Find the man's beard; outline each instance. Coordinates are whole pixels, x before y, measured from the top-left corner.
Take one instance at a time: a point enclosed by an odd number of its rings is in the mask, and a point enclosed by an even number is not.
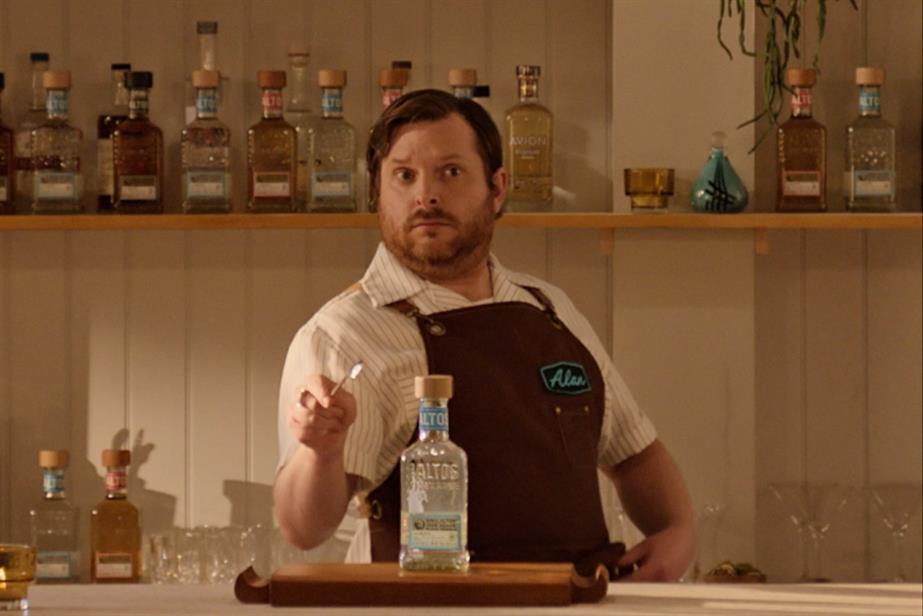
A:
[[[415,212],[398,230],[382,225],[381,230],[384,243],[403,265],[424,279],[435,281],[448,281],[465,274],[482,262],[488,256],[494,225],[494,215],[489,198],[482,205],[476,217],[467,221],[463,224],[438,206]],[[446,221],[456,229],[457,235],[437,249],[433,246],[424,247],[420,241],[411,235],[411,227],[420,221]]]

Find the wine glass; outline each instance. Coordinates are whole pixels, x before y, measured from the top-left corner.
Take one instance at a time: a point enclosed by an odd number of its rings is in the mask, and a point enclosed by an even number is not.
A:
[[[883,483],[870,485],[868,492],[882,521],[891,534],[893,545],[894,573],[889,582],[907,582],[903,567],[903,558],[906,533],[912,520],[920,509],[923,496],[923,485],[911,483]]]
[[[726,507],[722,502],[706,502],[696,515],[696,532],[697,538],[696,542],[695,559],[693,566],[692,579],[699,580],[714,566],[719,563],[717,539],[718,530],[723,518]]]
[[[826,582],[831,581],[822,574],[822,553],[823,541],[839,511],[844,507],[850,496],[850,488],[830,481],[806,481],[802,482],[780,482],[770,484],[769,488],[782,505],[789,519],[802,537],[803,561],[802,571],[799,582]]]

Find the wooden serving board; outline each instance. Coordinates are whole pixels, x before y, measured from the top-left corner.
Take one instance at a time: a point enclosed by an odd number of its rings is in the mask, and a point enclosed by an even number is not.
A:
[[[570,563],[472,563],[467,573],[401,571],[397,563],[349,564],[301,564],[282,565],[268,580],[260,577],[250,568],[240,574],[235,585],[235,596],[243,603],[269,603],[276,606],[376,606],[423,605],[538,606],[596,602],[606,595],[608,584],[608,572],[601,564],[592,578],[578,575]]]

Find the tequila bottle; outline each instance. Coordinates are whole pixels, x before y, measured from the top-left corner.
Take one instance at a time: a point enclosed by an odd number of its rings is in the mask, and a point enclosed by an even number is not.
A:
[[[448,81],[453,93],[457,98],[470,99],[474,97],[475,89],[477,85],[477,74],[476,69],[470,68],[451,68],[448,73]]]
[[[308,209],[313,212],[355,212],[357,208],[355,194],[356,143],[354,128],[343,118],[342,91],[346,84],[347,75],[345,70],[320,70],[318,76],[318,82],[321,89],[322,116],[309,132],[309,146],[310,158],[313,162],[310,178],[310,190],[311,198]]]
[[[32,130],[31,148],[32,156],[33,201],[32,208],[35,213],[72,213],[81,211],[82,181],[80,158],[80,146],[83,131],[68,124],[68,93],[71,83],[70,71],[47,71],[43,74],[42,83],[47,92],[46,99],[47,119],[45,123]]]
[[[141,536],[139,511],[127,498],[127,477],[126,468],[130,463],[130,450],[107,450],[102,451],[102,463],[106,468],[106,496],[93,510],[91,516],[91,579],[95,582],[110,582],[115,583],[138,582],[140,578]]]
[[[247,137],[248,171],[248,212],[290,212],[295,210],[295,199],[297,160],[295,129],[283,119],[282,89],[286,86],[286,75],[284,71],[260,70],[257,77],[258,84],[262,91],[262,119],[248,130]]]
[[[228,212],[230,208],[231,183],[230,176],[230,129],[217,119],[217,91],[220,81],[219,72],[212,70],[195,70],[192,75],[192,80],[197,92],[196,119],[183,129],[181,135],[181,159],[182,169],[183,211],[188,213],[199,212]]]
[[[317,120],[310,107],[308,92],[308,75],[307,70],[309,58],[308,52],[300,46],[292,45],[288,51],[290,81],[289,92],[290,96],[286,105],[285,114],[286,120],[295,128],[297,146],[296,201],[298,210],[304,210],[308,204],[310,179],[309,150],[308,144],[310,127]]]
[[[386,108],[394,101],[402,96],[409,80],[409,72],[403,69],[393,69],[382,69],[379,74],[379,83],[381,96],[382,108]]]
[[[196,21],[196,28],[199,50],[199,69],[217,71],[217,64],[216,41],[219,24],[215,21]],[[185,122],[188,125],[196,119],[196,96],[195,87],[187,77],[185,81]],[[220,104],[221,89],[219,84],[218,93],[218,101]]]
[[[553,118],[551,112],[539,103],[538,86],[540,66],[520,65],[516,68],[519,85],[519,103],[510,108],[506,115],[505,124],[504,159],[509,176],[509,190],[506,207],[512,211],[547,211],[552,208]]]
[[[23,207],[29,207],[34,200],[33,195],[32,154],[32,131],[46,122],[47,118],[46,105],[46,94],[43,84],[43,73],[49,69],[49,54],[45,52],[34,52],[30,53],[32,97],[29,107],[16,129],[15,146],[16,167],[14,184],[16,193],[15,201]]]
[[[786,82],[793,89],[791,117],[777,129],[777,210],[795,212],[826,211],[826,128],[812,117],[813,98],[811,89],[817,80],[814,69],[787,69]]]
[[[467,570],[470,558],[467,548],[467,457],[464,451],[448,438],[448,401],[452,394],[453,381],[451,375],[430,375],[415,378],[415,396],[420,399],[419,416],[419,440],[402,453],[400,462],[401,484],[401,545],[399,560],[401,568],[412,570],[438,569],[460,571]]]
[[[163,181],[163,142],[162,131],[150,121],[148,116],[149,102],[149,91],[153,84],[152,72],[132,71],[125,74],[125,86],[129,92],[129,117],[118,125],[113,135],[115,207],[119,213],[159,213],[163,211],[162,187]]]
[[[15,168],[14,135],[13,131],[2,123],[2,108],[0,108],[0,214],[11,214],[15,212],[14,177]],[[5,87],[5,78],[4,73],[0,72],[0,96]]]
[[[31,542],[36,551],[36,578],[41,582],[77,582],[79,577],[78,568],[78,509],[66,499],[64,478],[68,460],[68,452],[64,450],[41,450],[39,454],[39,464],[43,472],[43,489],[44,497],[30,512]]]
[[[895,128],[881,117],[880,88],[884,81],[884,70],[879,68],[860,67],[856,69],[856,83],[859,87],[859,116],[847,128],[846,188],[845,193],[847,209],[851,211],[895,211],[896,173],[895,140]]]
[[[114,210],[113,204],[114,186],[114,164],[112,135],[119,123],[128,117],[129,94],[124,84],[125,74],[131,70],[130,64],[124,63],[116,63],[111,65],[111,70],[113,93],[113,104],[109,111],[97,117],[97,166],[98,194],[97,203],[99,212],[110,212]]]

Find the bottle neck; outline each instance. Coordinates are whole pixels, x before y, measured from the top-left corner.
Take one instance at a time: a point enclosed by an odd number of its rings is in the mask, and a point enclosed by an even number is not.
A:
[[[470,99],[474,97],[474,87],[466,86],[453,86],[453,94],[456,98],[465,99]]]
[[[395,86],[381,86],[381,99],[383,108],[387,108],[392,103],[403,95],[403,88]]]
[[[307,65],[306,61],[298,60],[293,60],[290,65],[291,82],[289,86],[289,97],[288,109],[294,111],[307,111],[311,108],[308,99],[308,82]]]
[[[48,62],[32,63],[32,93],[31,110],[41,110],[45,108],[46,100],[46,92],[42,84],[42,74],[48,70]]]
[[[534,78],[519,78],[519,96],[520,102],[527,103],[533,103],[538,102],[538,80]]]
[[[859,85],[859,111],[861,116],[866,117],[878,117],[881,115],[880,102],[880,86],[876,85]]]
[[[811,87],[798,86],[794,86],[791,106],[793,117],[808,118],[812,117],[813,94]]]
[[[129,91],[129,117],[133,119],[144,119],[148,117],[149,109],[149,91],[145,88],[134,88]]]
[[[215,41],[216,35],[213,33],[203,33],[198,35],[199,39],[200,60],[201,68],[207,70],[217,70],[216,65],[216,48]]]
[[[427,399],[425,398],[420,400],[419,413],[419,440],[424,441],[432,442],[439,441],[445,441],[449,439],[448,410],[448,399]]]
[[[64,483],[64,478],[65,472],[63,468],[43,468],[43,486],[44,498],[47,500],[63,500],[66,495]]]
[[[115,466],[113,467],[107,467],[107,470],[105,482],[107,499],[125,499],[127,496],[127,471],[125,466]]]
[[[66,120],[68,116],[68,91],[65,89],[48,89],[47,91],[45,108],[49,119],[53,119]]]
[[[113,103],[116,109],[123,109],[129,107],[129,92],[125,86],[122,77],[124,73],[120,73],[118,79],[114,80],[113,87]]]
[[[323,118],[338,118],[342,117],[342,88],[336,87],[322,87],[321,104]]]
[[[217,114],[217,88],[198,88],[196,92],[196,119],[214,119]]]
[[[282,90],[279,88],[263,88],[261,101],[262,105],[262,117],[265,119],[278,118],[282,118]]]

